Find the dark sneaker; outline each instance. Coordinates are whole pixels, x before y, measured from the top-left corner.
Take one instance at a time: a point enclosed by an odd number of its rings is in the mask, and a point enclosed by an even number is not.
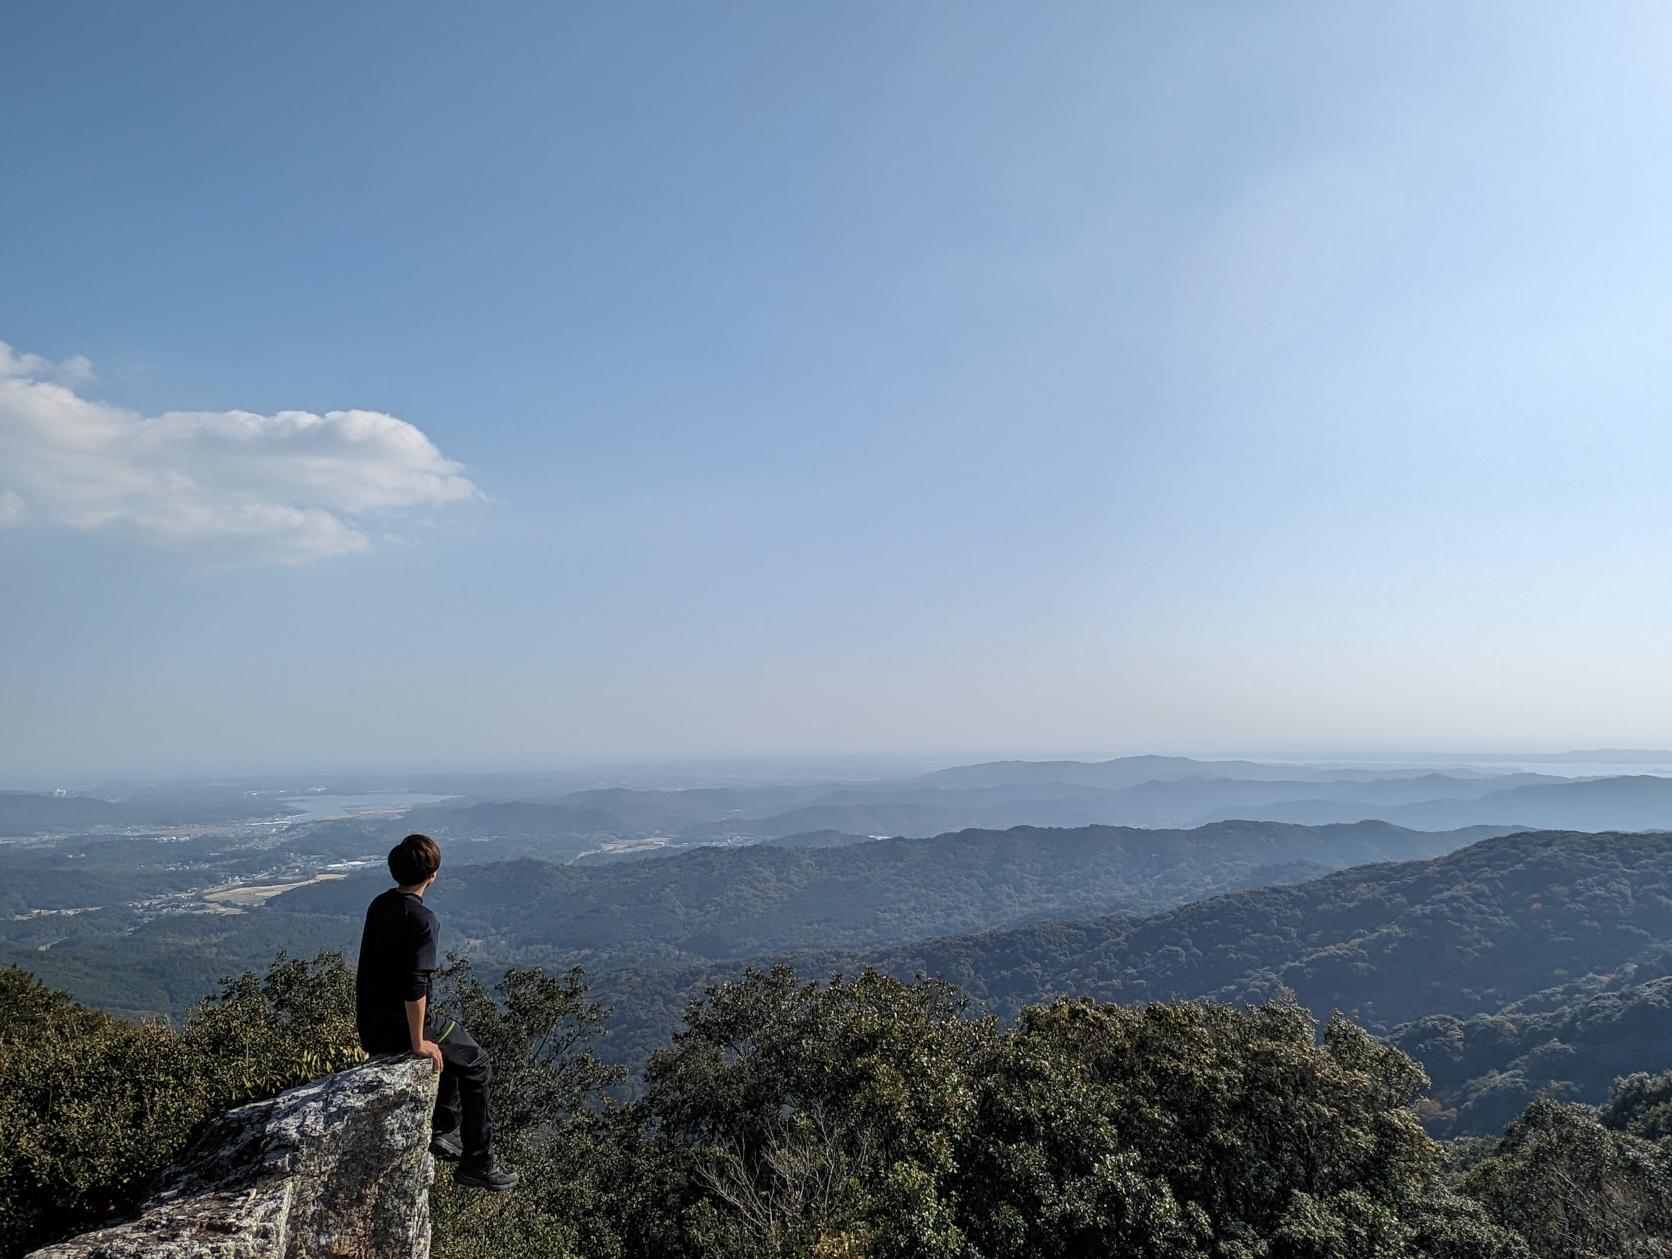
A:
[[[520,1182],[520,1176],[515,1172],[499,1167],[491,1162],[484,1165],[463,1163],[454,1170],[453,1181],[458,1185],[483,1189],[493,1192],[503,1192],[515,1188]]]
[[[440,1132],[433,1133],[429,1148],[433,1156],[444,1161],[457,1162],[462,1158],[463,1150],[459,1129],[444,1133]]]

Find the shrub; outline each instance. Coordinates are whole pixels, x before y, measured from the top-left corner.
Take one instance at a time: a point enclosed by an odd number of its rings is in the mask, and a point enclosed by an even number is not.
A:
[[[130,1023],[81,1006],[15,967],[0,968],[0,1156],[0,1255],[18,1255],[53,1238],[94,1227],[135,1207],[157,1172],[176,1159],[201,1125],[226,1109],[276,1092],[361,1058],[353,1030],[352,977],[338,954],[324,954],[310,963],[279,955],[261,980],[246,971],[203,1002],[182,1033],[158,1023]]]

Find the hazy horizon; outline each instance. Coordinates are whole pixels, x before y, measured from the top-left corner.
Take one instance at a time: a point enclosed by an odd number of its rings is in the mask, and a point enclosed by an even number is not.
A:
[[[1373,11],[1294,5],[1052,10],[858,4],[837,9],[521,7],[498,17],[427,3],[225,8],[21,2],[7,16],[15,62],[0,89],[13,128],[0,247],[0,717],[0,780],[479,769],[772,756],[975,760],[1136,754],[1354,759],[1425,749],[1661,748],[1672,742],[1672,672],[1665,668],[1668,391],[1672,89],[1661,62],[1672,13],[1655,4],[1415,6]]]
[[[1357,754],[1263,754],[1245,751],[1104,753],[1080,750],[1037,753],[865,753],[740,755],[731,757],[583,759],[536,764],[443,763],[383,766],[367,763],[206,767],[152,774],[131,771],[0,774],[0,792],[40,793],[61,790],[98,795],[98,789],[211,784],[267,785],[360,780],[377,784],[370,790],[391,790],[406,786],[406,780],[479,779],[507,782],[567,776],[653,789],[774,782],[889,782],[956,766],[1005,762],[1060,762],[1101,763],[1131,757],[1162,756],[1212,763],[1237,761],[1329,769],[1419,769],[1430,771],[1534,772],[1554,777],[1603,777],[1639,774],[1672,775],[1672,749],[1597,748],[1563,750],[1385,751]],[[489,795],[513,795],[497,789]]]

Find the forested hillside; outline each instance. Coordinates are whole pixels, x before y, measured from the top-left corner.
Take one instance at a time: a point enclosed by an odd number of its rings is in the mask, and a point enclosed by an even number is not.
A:
[[[1352,869],[1300,884],[1229,894],[1151,916],[1036,923],[1010,930],[927,941],[858,954],[818,953],[802,962],[815,972],[872,965],[899,978],[922,974],[946,978],[1001,1015],[1060,994],[1126,1003],[1187,998],[1258,1002],[1289,993],[1321,1017],[1337,1009],[1382,1035],[1431,1016],[1499,1016],[1522,1031],[1516,1038],[1485,1038],[1500,1054],[1487,1054],[1478,1027],[1467,1056],[1452,1050],[1450,1034],[1401,1032],[1404,1044],[1425,1063],[1433,1052],[1442,1091],[1434,1109],[1437,1126],[1451,1131],[1457,1119],[1438,1113],[1464,1106],[1463,1130],[1503,1123],[1501,1106],[1471,1118],[1461,1087],[1482,1074],[1519,1070],[1515,1061],[1553,1037],[1586,1034],[1601,1043],[1611,1022],[1615,1047],[1594,1071],[1539,1076],[1540,1068],[1565,1061],[1555,1049],[1535,1063],[1520,1092],[1501,1081],[1506,1106],[1543,1092],[1595,1101],[1611,1075],[1659,1067],[1672,1022],[1656,988],[1630,993],[1632,984],[1666,973],[1664,941],[1672,940],[1672,836],[1541,832],[1490,839],[1439,859]],[[597,992],[616,1012],[618,1050],[634,1060],[676,1019],[684,1001],[706,982],[736,972],[712,966],[662,974],[601,974]]]
[[[485,956],[613,968],[741,958],[831,948],[857,949],[1039,920],[1144,912],[1225,891],[1313,877],[1323,870],[1448,852],[1479,834],[1433,834],[1372,823],[1314,828],[1233,822],[1183,832],[1103,827],[960,832],[927,839],[895,839],[830,849],[771,845],[702,850],[654,862],[594,867],[523,861],[446,868],[430,899],[456,937],[471,938]],[[386,879],[370,875],[302,888],[273,900],[277,910],[358,916]]]
[[[803,984],[785,967],[707,993],[652,1059],[644,1095],[623,1107],[596,1104],[616,1074],[595,1053],[602,1017],[579,979],[513,970],[490,993],[462,966],[442,976],[443,997],[491,1052],[497,1154],[524,1177],[516,1193],[489,1201],[438,1176],[431,1202],[436,1259],[891,1259],[1029,1259],[1041,1255],[1119,1255],[1137,1259],[1575,1259],[1657,1255],[1672,1236],[1672,1171],[1663,1141],[1672,1077],[1634,1077],[1619,1084],[1603,1112],[1539,1101],[1463,1167],[1423,1133],[1413,1106],[1425,1083],[1419,1066],[1342,1018],[1322,1026],[1287,1000],[1248,1009],[1184,1002],[1124,1008],[1066,999],[1024,1009],[1009,1027],[976,1015],[950,986],[900,983],[872,971],[828,984]],[[79,1007],[16,970],[0,969],[0,1114],[8,1139],[0,1153],[0,1259],[109,1219],[139,1201],[149,1180],[217,1110],[352,1061],[352,976],[337,957],[305,964],[281,958],[262,979],[247,974],[205,1002],[183,1033],[128,1024]]]
[[[1672,1062],[1672,951],[1663,946],[1611,975],[1599,975],[1515,1002],[1496,1012],[1463,1019],[1451,1014],[1432,1014],[1395,1029],[1391,1042],[1424,1063],[1433,1084],[1421,1111],[1430,1130],[1440,1134],[1493,1132],[1537,1097],[1594,1103],[1603,1097],[1614,1078]]]
[[[920,970],[945,977],[1003,1009],[1051,992],[1082,992],[1113,1001],[1199,996],[1232,1000],[1268,998],[1290,988],[1315,1012],[1339,1009],[1381,1031],[1434,1011],[1463,1014],[1497,1009],[1565,980],[1615,972],[1672,939],[1672,834],[1534,832],[1487,840],[1436,860],[1349,870],[1296,886],[1263,888],[1194,904],[1143,919],[1076,924],[1042,923],[1015,930],[896,949],[875,957],[891,971]]]

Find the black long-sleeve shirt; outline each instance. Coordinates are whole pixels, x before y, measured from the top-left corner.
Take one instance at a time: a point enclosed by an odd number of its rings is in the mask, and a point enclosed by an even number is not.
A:
[[[356,988],[357,1028],[362,1046],[370,1053],[405,1052],[412,1048],[404,1003],[426,997],[433,1006],[432,974],[437,965],[438,922],[419,896],[393,888],[373,899],[367,911],[359,955]]]

